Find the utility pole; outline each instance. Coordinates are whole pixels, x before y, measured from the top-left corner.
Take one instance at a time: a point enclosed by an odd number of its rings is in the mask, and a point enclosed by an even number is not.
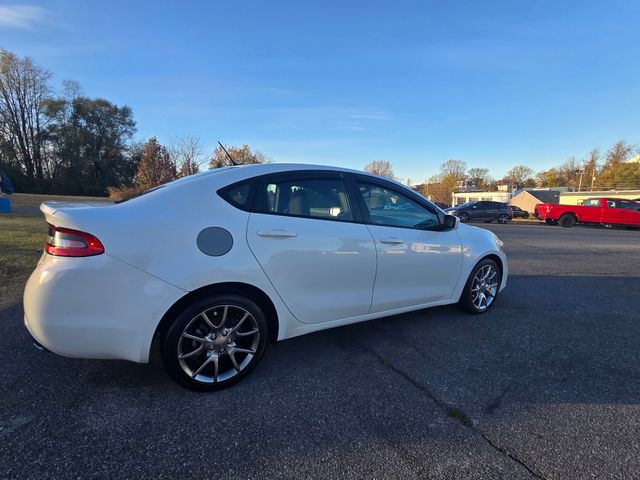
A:
[[[595,169],[592,174],[591,188],[591,192],[593,192],[594,186],[594,182],[596,178],[595,171]]]
[[[583,177],[583,175],[586,173],[582,170],[575,170],[575,173],[579,174],[580,176],[578,192],[582,191],[581,190],[581,188]]]

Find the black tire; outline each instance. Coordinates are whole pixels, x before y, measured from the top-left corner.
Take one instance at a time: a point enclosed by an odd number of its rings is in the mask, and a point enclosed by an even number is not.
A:
[[[558,224],[558,222],[556,220],[548,219],[549,218],[545,219],[545,223],[548,225],[550,225],[554,226]]]
[[[471,314],[483,314],[490,310],[495,303],[501,283],[501,275],[499,266],[494,260],[487,258],[482,260],[473,268],[465,285],[458,304],[462,309]],[[478,308],[474,302],[476,298],[474,294],[474,280],[476,276],[481,270],[487,266],[491,267],[495,273],[495,282],[497,285],[491,301],[485,309]]]
[[[469,217],[468,213],[464,212],[463,212],[458,215],[460,222],[464,223],[468,222],[469,218]]]
[[[572,214],[564,214],[559,218],[558,222],[560,226],[567,228],[573,227],[576,223],[576,217]]]
[[[269,334],[267,322],[264,313],[251,299],[235,294],[219,294],[198,300],[182,311],[168,328],[161,340],[161,352],[164,364],[171,377],[181,385],[190,389],[202,391],[213,391],[228,387],[240,381],[254,369],[261,359],[268,343]],[[183,358],[179,358],[181,351],[188,351]],[[240,322],[246,312],[248,316]]]
[[[507,224],[511,219],[508,214],[500,214],[497,219],[498,223],[503,224]]]

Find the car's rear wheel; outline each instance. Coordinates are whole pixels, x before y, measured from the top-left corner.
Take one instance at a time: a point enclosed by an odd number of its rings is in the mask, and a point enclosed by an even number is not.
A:
[[[505,214],[501,214],[498,218],[498,223],[503,224],[509,223],[510,219],[509,215]]]
[[[576,218],[574,215],[570,214],[563,214],[559,219],[558,223],[563,227],[568,228],[574,226],[576,222]]]
[[[468,222],[469,218],[469,216],[467,213],[463,212],[458,215],[458,216],[461,222],[464,223]]]
[[[470,275],[460,298],[459,305],[468,312],[474,314],[479,314],[484,313],[489,310],[494,303],[497,297],[501,281],[500,269],[495,261],[491,259],[484,259],[475,266]]]
[[[162,357],[169,373],[178,383],[195,390],[210,391],[226,387],[238,382],[248,374],[260,360],[266,347],[268,336],[268,328],[264,314],[252,300],[238,295],[216,295],[198,301],[179,314],[167,331],[162,343]]]

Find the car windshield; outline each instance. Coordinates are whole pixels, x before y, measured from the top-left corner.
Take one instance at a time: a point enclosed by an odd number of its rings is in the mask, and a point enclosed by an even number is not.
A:
[[[475,204],[477,202],[473,201],[469,201],[471,202],[468,202],[458,205],[455,207],[453,208],[464,208],[469,207]]]

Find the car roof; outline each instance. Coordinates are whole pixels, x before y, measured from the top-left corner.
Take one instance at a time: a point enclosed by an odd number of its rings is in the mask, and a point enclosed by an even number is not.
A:
[[[370,177],[373,179],[382,179],[388,182],[391,182],[406,189],[409,187],[395,180],[358,170],[334,166],[315,164],[283,163],[267,163],[263,164],[251,164],[220,168],[198,173],[178,180],[175,182],[186,182],[205,178],[222,173],[229,174],[233,173],[236,181],[251,178],[257,176],[275,173],[281,173],[295,171],[316,171],[318,170],[350,173]]]

